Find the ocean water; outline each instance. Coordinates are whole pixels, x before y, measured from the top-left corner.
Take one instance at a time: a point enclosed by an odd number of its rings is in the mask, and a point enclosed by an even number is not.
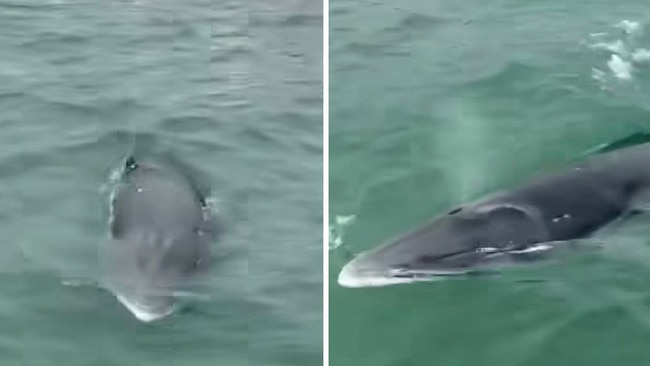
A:
[[[573,365],[641,365],[650,363],[650,315],[650,263],[647,221],[632,225],[608,240],[608,251],[489,278],[476,278],[365,289],[342,289],[335,280],[348,255],[372,248],[458,203],[469,201],[566,166],[599,146],[650,129],[650,12],[642,1],[440,1],[408,0],[399,2],[330,0],[330,230],[330,365],[335,366],[431,366],[497,365],[502,366]]]
[[[319,365],[322,360],[322,5],[315,1],[133,1],[17,0],[0,2],[0,286],[0,365]],[[213,249],[220,258],[205,280],[203,293],[173,316],[152,324],[139,323],[106,291],[96,286],[98,249],[107,239],[109,174],[134,146],[153,153],[167,152],[195,169],[209,188],[227,230]]]

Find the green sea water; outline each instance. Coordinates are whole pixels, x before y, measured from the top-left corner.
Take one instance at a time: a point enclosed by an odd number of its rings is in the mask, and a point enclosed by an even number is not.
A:
[[[598,146],[650,128],[650,29],[650,11],[642,1],[440,1],[408,0],[399,2],[330,0],[330,219],[334,235],[330,252],[330,365],[335,366],[449,366],[644,365],[650,363],[650,263],[647,222],[617,238],[612,251],[594,256],[589,255],[493,278],[475,278],[366,289],[341,288],[335,280],[348,255],[366,250],[408,230],[453,205],[520,184],[526,180],[564,167]]]
[[[282,1],[136,1],[17,0],[0,2],[0,267],[0,365],[197,365],[320,365],[322,360],[322,5],[318,2]],[[224,253],[209,274],[202,294],[172,317],[150,324],[139,323],[108,292],[96,286],[98,249],[107,239],[108,208],[106,187],[110,173],[135,145],[139,148],[168,152],[195,169],[212,189],[212,197],[226,225],[226,234],[214,247],[215,253]]]

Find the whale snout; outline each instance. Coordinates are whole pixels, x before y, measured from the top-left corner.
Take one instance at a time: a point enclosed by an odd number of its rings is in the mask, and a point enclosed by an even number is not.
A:
[[[389,270],[382,271],[378,270],[373,271],[360,269],[353,265],[347,264],[349,265],[344,266],[338,277],[338,284],[343,287],[353,288],[374,287],[378,287],[412,282],[416,281],[416,276],[406,273],[400,274],[395,271]]]
[[[125,294],[117,293],[115,295],[120,303],[126,307],[138,320],[145,322],[150,322],[158,320],[170,315],[174,312],[173,300],[172,296],[130,296]]]
[[[340,272],[338,278],[339,285],[350,288],[369,287],[376,287],[409,282],[409,278],[396,276],[392,274],[391,268],[382,265],[378,262],[374,262],[366,259],[369,253],[362,253],[344,266]]]
[[[449,265],[442,259],[438,261],[433,260],[429,263],[424,263],[422,260],[415,257],[400,264],[385,261],[386,258],[373,252],[364,252],[344,266],[340,272],[338,278],[338,285],[349,288],[376,287],[425,281],[433,281],[441,279],[446,276],[450,276],[466,274],[470,271],[468,263],[473,263],[475,260],[467,261],[455,267]],[[473,256],[475,252],[468,252],[466,256]]]
[[[150,278],[146,277],[142,277],[129,273],[129,277],[121,276],[105,277],[103,281],[103,287],[110,291],[125,308],[134,316],[139,320],[145,322],[150,322],[161,319],[173,313],[175,309],[174,288],[171,282],[164,283],[159,280],[155,282]]]
[[[338,277],[339,285],[346,287],[371,287],[414,282],[436,280],[446,276],[483,273],[497,267],[508,265],[521,255],[530,244],[543,241],[545,232],[538,227],[536,222],[525,209],[511,205],[485,205],[461,211],[454,210],[421,227],[372,250],[362,253],[344,266]]]

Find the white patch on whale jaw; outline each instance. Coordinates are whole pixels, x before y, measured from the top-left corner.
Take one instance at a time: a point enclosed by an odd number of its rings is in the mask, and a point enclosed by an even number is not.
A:
[[[432,282],[444,280],[450,277],[465,275],[469,271],[459,270],[414,271],[409,271],[393,270],[386,272],[361,271],[351,262],[344,266],[339,275],[337,281],[340,286],[350,288],[379,287],[394,285],[422,282]]]
[[[148,307],[136,301],[131,300],[128,298],[120,294],[115,294],[120,303],[126,307],[137,319],[143,322],[152,322],[163,318],[168,316],[172,314],[174,310],[172,305],[164,311],[160,312],[153,311]]]
[[[344,266],[338,276],[338,284],[343,287],[353,288],[376,287],[422,282],[430,282],[441,281],[471,275],[479,275],[495,273],[511,268],[528,265],[535,260],[534,256],[547,254],[555,250],[564,250],[575,251],[580,248],[573,248],[570,244],[583,246],[587,248],[596,249],[602,246],[597,242],[586,240],[569,241],[543,242],[520,249],[507,250],[490,247],[477,248],[477,252],[485,254],[484,261],[469,268],[449,269],[403,270],[398,269],[386,270],[368,270],[360,269],[354,259]],[[533,256],[525,261],[520,261],[517,256]],[[543,261],[545,257],[541,257],[537,260]]]
[[[415,278],[404,278],[383,276],[379,275],[375,276],[365,275],[359,276],[344,269],[340,273],[338,277],[338,284],[343,287],[351,288],[380,287],[392,285],[412,283],[422,280]]]
[[[412,277],[395,277],[378,275],[374,276],[370,275],[365,275],[359,276],[352,274],[342,272],[339,275],[338,280],[338,284],[343,287],[352,288],[381,287],[395,285],[425,282],[433,282],[446,280],[451,278],[468,274],[467,272],[456,272],[452,271],[448,272],[440,272],[415,275]]]

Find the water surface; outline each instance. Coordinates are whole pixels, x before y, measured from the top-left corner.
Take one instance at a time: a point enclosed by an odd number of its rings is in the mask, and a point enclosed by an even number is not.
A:
[[[0,250],[0,315],[4,330],[0,339],[0,361],[7,365],[179,365],[320,365],[322,354],[321,226],[322,218],[322,55],[321,4],[294,1],[266,2],[218,1],[18,1],[0,3],[0,181],[0,237],[3,244]],[[97,248],[106,240],[107,205],[104,187],[110,172],[132,147],[137,132],[137,147],[169,152],[201,173],[203,182],[208,184],[227,225],[227,233],[215,247],[215,253],[227,248],[235,253],[218,262],[207,279],[206,298],[199,299],[171,318],[150,325],[137,322],[108,292],[87,284],[97,277]],[[82,286],[64,286],[61,281],[70,279]]]
[[[341,217],[353,216],[356,220],[344,229],[343,246],[354,252],[370,249],[456,204],[521,183],[527,179],[559,169],[599,145],[650,127],[650,68],[645,55],[650,46],[649,14],[643,2],[555,1],[436,1],[408,0],[403,2],[331,0],[330,127],[330,221],[339,235]],[[342,248],[330,250],[330,360],[332,366],[477,365],[521,366],[552,365],[636,365],[649,363],[648,270],[647,224],[611,242],[625,249],[602,258],[589,258],[498,279],[472,279],[368,289],[348,289],[337,286],[336,277],[346,259]]]

